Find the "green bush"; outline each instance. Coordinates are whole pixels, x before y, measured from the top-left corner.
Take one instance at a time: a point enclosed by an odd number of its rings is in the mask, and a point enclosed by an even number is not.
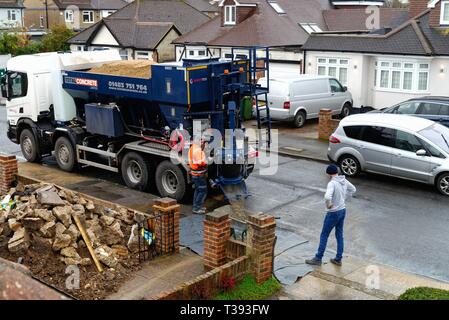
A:
[[[33,54],[43,52],[52,52],[65,51],[69,50],[69,45],[67,44],[67,40],[72,37],[75,33],[64,25],[56,25],[51,28],[49,33],[43,37],[40,42],[30,40],[29,36],[19,32],[9,31],[0,33],[0,54],[10,54],[13,56],[17,56],[27,54]]]
[[[223,292],[215,296],[215,300],[261,300],[266,299],[274,295],[281,288],[281,284],[273,277],[268,280],[260,285],[257,284],[254,277],[246,275],[240,284],[235,287],[235,289],[229,292]]]
[[[69,29],[64,25],[55,25],[51,27],[51,28],[49,33],[42,38],[42,42],[43,50],[47,52],[52,52],[65,51],[69,50],[69,46],[66,41],[75,35],[74,31]]]
[[[413,288],[409,289],[399,297],[399,300],[449,300],[449,291],[447,290],[438,289],[426,287],[416,287],[418,288]]]

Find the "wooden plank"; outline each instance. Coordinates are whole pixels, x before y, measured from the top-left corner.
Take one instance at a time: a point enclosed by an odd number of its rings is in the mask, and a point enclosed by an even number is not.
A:
[[[97,268],[100,273],[104,271],[102,266],[96,255],[89,238],[85,230],[80,221],[78,216],[74,215],[74,219],[77,226],[88,249]]]

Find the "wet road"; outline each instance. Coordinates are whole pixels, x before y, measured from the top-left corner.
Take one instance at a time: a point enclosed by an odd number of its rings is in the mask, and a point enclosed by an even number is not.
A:
[[[358,189],[356,196],[349,201],[345,233],[346,253],[373,261],[396,267],[403,270],[435,278],[449,282],[449,248],[449,199],[436,192],[433,187],[382,176],[364,174],[357,178],[351,180]],[[324,173],[325,165],[311,161],[279,157],[280,166],[275,176],[261,176],[255,173],[248,179],[248,187],[253,196],[247,200],[247,207],[255,212],[262,211],[280,218],[277,223],[315,243],[318,242],[324,216],[324,205],[322,199],[328,179]],[[333,234],[328,242],[335,251],[335,242]]]

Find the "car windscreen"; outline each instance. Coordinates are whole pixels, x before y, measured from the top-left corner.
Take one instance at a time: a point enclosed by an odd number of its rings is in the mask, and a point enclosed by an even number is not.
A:
[[[430,126],[420,131],[419,130],[419,134],[428,139],[434,143],[443,150],[447,153],[449,153],[449,129],[446,127],[439,124],[434,124]]]

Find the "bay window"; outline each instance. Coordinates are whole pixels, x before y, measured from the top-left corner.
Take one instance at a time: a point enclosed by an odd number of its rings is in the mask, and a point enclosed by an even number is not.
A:
[[[326,75],[338,79],[343,85],[347,85],[348,77],[348,71],[349,61],[348,59],[334,58],[317,58],[317,75]]]
[[[382,61],[375,61],[375,87],[382,89],[394,91],[410,91],[414,92],[419,91],[427,91],[429,84],[429,70],[430,66],[429,63],[401,62],[403,61]]]

